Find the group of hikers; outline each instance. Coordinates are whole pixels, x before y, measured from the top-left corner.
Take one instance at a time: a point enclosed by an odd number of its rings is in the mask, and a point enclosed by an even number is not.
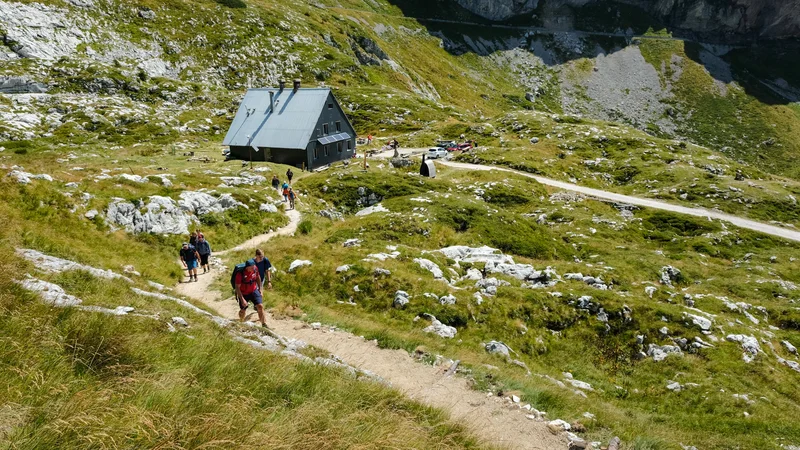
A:
[[[262,326],[267,328],[263,307],[263,298],[262,291],[266,283],[267,289],[272,289],[271,275],[270,270],[272,265],[261,249],[256,249],[254,257],[241,264],[235,266],[231,278],[231,285],[234,290],[236,299],[240,309],[239,314],[240,321],[244,321],[248,304],[252,303],[257,312]],[[188,273],[189,282],[198,282],[197,276],[198,265],[203,268],[203,274],[210,270],[208,261],[211,254],[210,244],[205,239],[203,233],[198,230],[191,233],[189,242],[184,242],[179,253],[181,261]]]
[[[253,258],[235,266],[231,275],[231,284],[240,309],[239,314],[240,321],[244,321],[249,303],[252,303],[257,313],[262,327],[267,327],[264,313],[262,292],[264,288],[272,289],[272,283],[270,270],[272,265],[261,249],[256,249]],[[181,262],[186,270],[189,278],[188,282],[198,282],[198,267],[202,267],[204,274],[210,270],[209,259],[212,253],[211,245],[200,230],[195,230],[190,235],[188,242],[184,242],[179,253]],[[286,173],[287,181],[281,184],[277,175],[273,175],[272,186],[282,194],[285,202],[289,202],[289,209],[294,209],[296,196],[290,184],[294,174],[289,168]]]
[[[212,250],[210,244],[205,238],[204,234],[199,229],[191,233],[188,243],[184,242],[180,251],[180,258],[184,266],[188,270],[189,281],[197,281],[197,272],[198,266],[203,267],[203,273],[209,272],[209,259]]]
[[[272,185],[276,190],[284,196],[284,202],[289,202],[289,209],[294,209],[295,205],[296,195],[291,186],[291,182],[293,177],[293,172],[289,168],[286,173],[286,176],[288,180],[281,184],[279,179],[277,175],[274,175],[272,179]]]

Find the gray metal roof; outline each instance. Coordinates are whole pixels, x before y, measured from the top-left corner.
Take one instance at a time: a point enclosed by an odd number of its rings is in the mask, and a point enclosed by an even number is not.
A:
[[[286,87],[283,91],[272,88],[248,89],[223,143],[228,146],[248,146],[272,148],[305,149],[310,141],[311,137],[330,92],[329,88],[302,88],[296,91]],[[275,111],[271,114],[269,92],[274,92]]]

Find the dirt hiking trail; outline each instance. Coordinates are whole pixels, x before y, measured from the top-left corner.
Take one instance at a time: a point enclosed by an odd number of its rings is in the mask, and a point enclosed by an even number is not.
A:
[[[512,173],[533,179],[542,184],[565,190],[582,193],[588,196],[614,202],[662,210],[701,217],[706,217],[726,221],[736,226],[760,232],[789,240],[800,242],[800,231],[764,223],[724,213],[701,208],[686,207],[662,201],[614,193],[547,178],[521,171],[498,166],[482,165],[441,160],[440,163],[450,167],[462,169],[488,171],[498,171]]]
[[[526,417],[527,411],[518,408],[497,397],[471,389],[466,379],[458,376],[446,376],[447,367],[435,367],[420,363],[403,350],[380,349],[376,344],[349,333],[324,327],[315,330],[302,322],[291,319],[276,319],[267,313],[267,324],[274,333],[287,338],[298,339],[334,355],[351,366],[374,373],[410,398],[428,405],[448,411],[453,421],[465,426],[478,438],[487,444],[501,448],[514,449],[546,450],[567,448],[566,437],[553,435],[544,423]],[[238,305],[233,298],[210,289],[216,277],[226,275],[228,271],[213,270],[205,274],[200,273],[197,282],[181,283],[176,286],[176,292],[202,302],[224,318],[238,320]],[[232,249],[214,253],[218,256],[234,250],[252,249],[276,236],[294,234],[301,215],[294,209],[286,212],[290,220],[288,225],[273,232],[255,237]],[[257,316],[251,308],[246,320],[257,321]],[[265,300],[275,294],[265,290]]]
[[[650,208],[701,217],[716,219],[728,222],[735,226],[760,232],[793,241],[800,242],[800,231],[757,221],[703,208],[687,207],[663,201],[626,195],[582,186],[536,175],[522,171],[494,165],[485,165],[457,162],[444,159],[435,159],[436,163],[450,167],[464,170],[495,171],[511,173],[533,179],[541,184],[569,191],[581,193],[590,197],[602,200]],[[399,153],[403,156],[413,156],[425,153],[425,149],[415,148],[408,148]],[[376,158],[391,158],[394,151],[383,151],[372,156]]]

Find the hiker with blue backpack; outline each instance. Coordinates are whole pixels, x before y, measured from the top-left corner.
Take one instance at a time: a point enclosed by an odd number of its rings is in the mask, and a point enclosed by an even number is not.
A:
[[[243,264],[237,265],[232,276],[232,283],[234,287],[236,298],[239,304],[240,309],[239,314],[240,321],[244,321],[248,306],[248,302],[252,302],[257,312],[262,327],[267,328],[263,307],[263,298],[261,292],[261,287],[262,283],[255,260],[249,259]]]

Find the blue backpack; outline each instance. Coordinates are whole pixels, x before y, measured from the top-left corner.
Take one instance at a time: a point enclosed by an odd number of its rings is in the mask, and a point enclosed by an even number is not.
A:
[[[231,279],[230,281],[232,289],[235,291],[235,283],[236,275],[239,273],[243,273],[245,269],[246,265],[245,263],[240,263],[242,264],[237,264],[234,268],[231,275]]]

